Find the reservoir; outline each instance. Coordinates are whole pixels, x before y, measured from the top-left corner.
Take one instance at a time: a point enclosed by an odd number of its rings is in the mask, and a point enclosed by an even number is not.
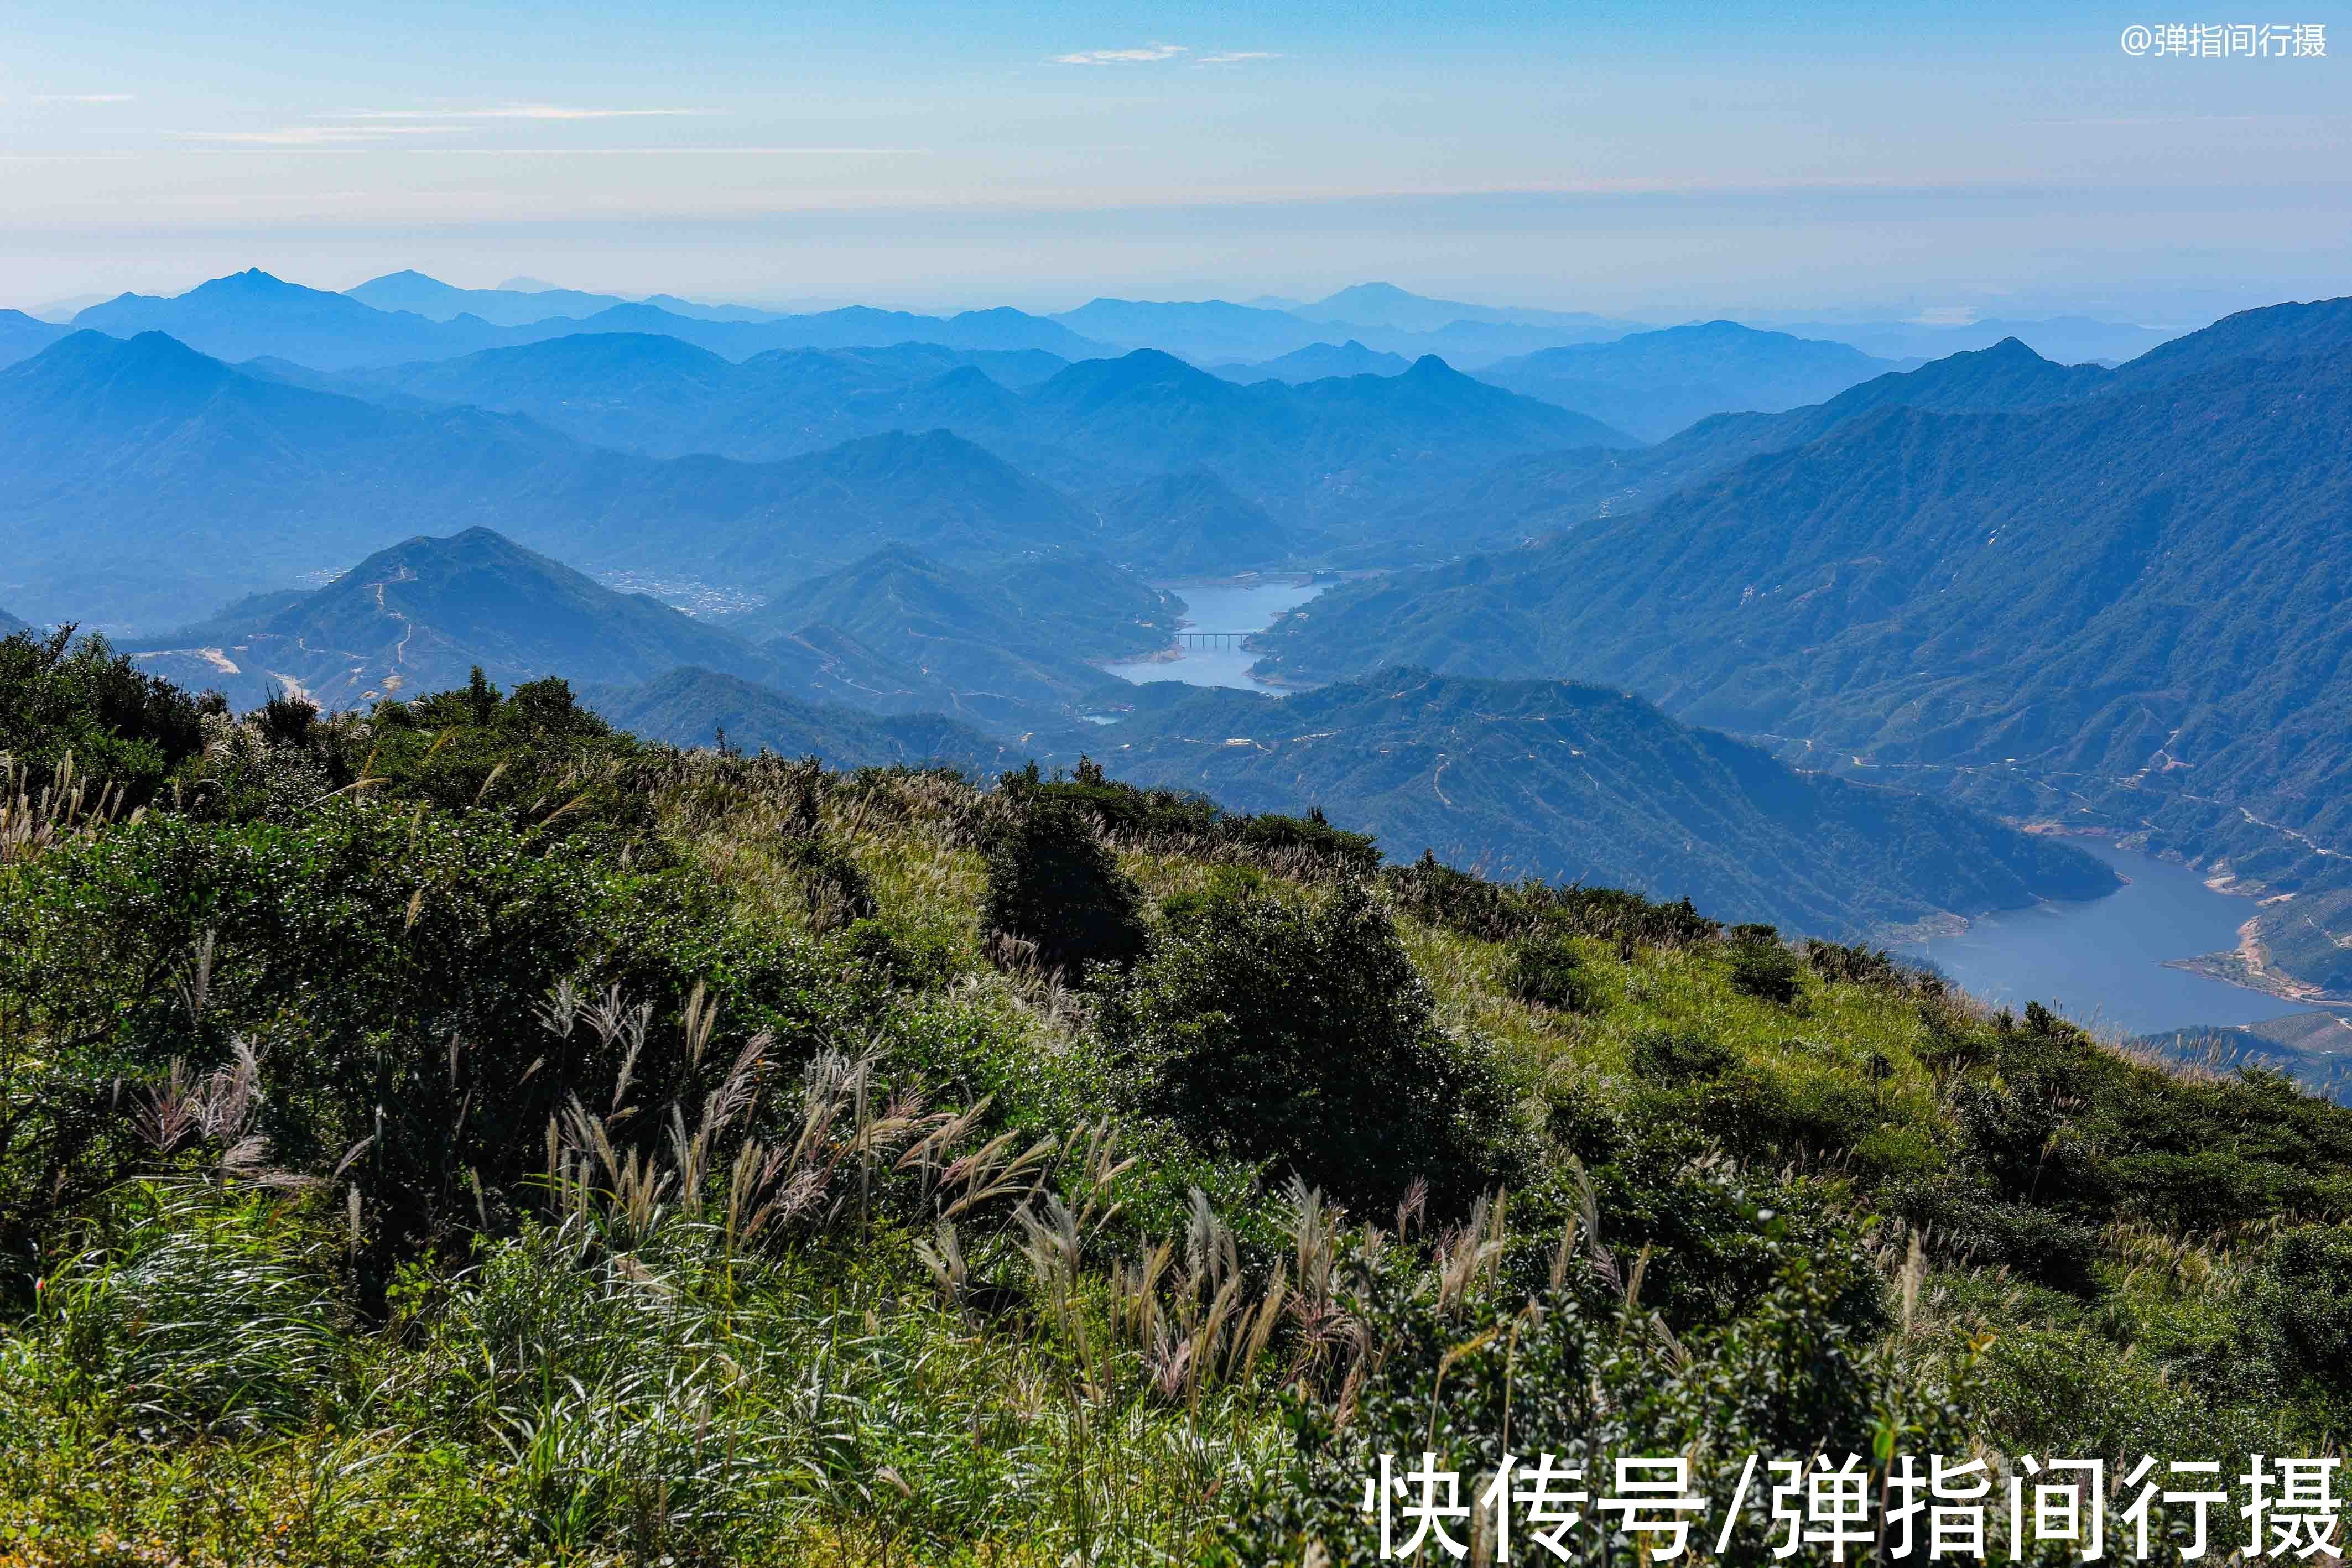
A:
[[[1248,632],[1265,630],[1281,612],[1317,596],[1328,586],[1287,576],[1249,582],[1201,586],[1167,585],[1187,603],[1182,627],[1186,632]],[[1172,680],[1198,685],[1232,687],[1281,695],[1281,690],[1253,678],[1247,672],[1258,654],[1237,648],[1186,649],[1175,659],[1128,661],[1103,666],[1108,674],[1136,684]]]
[[[2053,904],[1983,915],[1958,936],[1902,945],[1895,952],[1926,959],[1988,1005],[2021,1009],[2028,1000],[2039,1000],[2086,1028],[2135,1035],[2194,1025],[2241,1025],[2310,1010],[2311,1007],[2163,966],[2163,961],[2236,947],[2238,927],[2256,912],[2253,900],[2214,893],[2194,871],[2090,838],[2069,841],[2113,865],[2129,882],[2109,897],[2084,903]]]

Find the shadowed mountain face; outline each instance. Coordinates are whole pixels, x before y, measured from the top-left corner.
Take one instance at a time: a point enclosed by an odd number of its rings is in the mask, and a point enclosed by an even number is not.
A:
[[[1405,502],[1364,527],[1361,558],[1336,557],[1337,565],[1380,564],[1398,559],[1443,559],[1467,549],[1507,547],[1598,520],[1624,517],[1759,455],[1790,450],[1822,438],[1848,420],[1887,407],[1946,413],[2025,412],[2097,394],[2119,384],[2116,374],[2095,365],[2059,365],[2012,340],[1984,350],[1956,353],[1912,371],[1877,375],[1822,403],[1777,413],[1727,413],[1707,417],[1657,445],[1632,452],[1584,450],[1532,454],[1507,460],[1454,492],[1437,492]]]
[[[28,623],[5,611],[0,609],[0,635],[30,629]]]
[[[583,446],[525,419],[467,409],[414,413],[244,375],[156,333],[125,342],[83,332],[0,374],[0,456],[16,480],[0,497],[0,592],[23,614],[152,626],[182,622],[231,598],[332,570],[417,529],[490,527],[592,570],[632,570],[761,590],[840,566],[889,541],[918,541],[944,559],[1089,541],[1098,523],[1065,496],[948,433],[878,435],[782,463],[744,465],[709,456],[662,461]]]
[[[786,589],[757,611],[729,620],[733,630],[767,640],[771,657],[787,663],[806,651],[843,652],[842,637],[901,673],[913,695],[952,691],[959,711],[996,710],[1007,703],[1045,706],[1074,704],[1118,683],[1095,667],[1095,662],[1139,655],[1168,644],[1177,623],[1180,602],[1100,558],[1054,551],[978,571],[948,570],[906,547],[892,547],[833,573]]]
[[[70,328],[41,320],[16,310],[0,310],[0,369],[38,353],[68,334]]]
[[[380,401],[394,397],[520,413],[589,444],[659,456],[709,454],[761,462],[819,450],[865,434],[953,423],[958,371],[972,370],[982,378],[978,397],[1042,382],[1068,363],[1043,350],[967,350],[911,342],[887,349],[771,350],[739,363],[671,336],[615,332],[578,334],[537,344],[310,381],[308,385]],[[910,412],[909,400],[919,390],[925,407]]]
[[[1622,885],[1822,935],[1849,934],[1871,923],[2031,904],[2041,897],[2093,897],[2116,885],[2112,871],[2079,851],[1923,796],[1794,772],[1759,749],[1672,721],[1652,706],[1619,693],[1549,681],[1498,682],[1392,671],[1277,700],[1243,692],[1148,686],[1133,717],[1105,731],[1107,766],[1124,779],[1198,789],[1236,809],[1298,812],[1313,804],[1376,835],[1391,856],[1409,858],[1426,846],[1457,865],[1484,867],[1486,873]]]
[[[636,685],[591,685],[582,700],[609,722],[643,738],[685,747],[711,746],[722,735],[729,747],[793,758],[815,756],[833,768],[947,766],[981,779],[1018,765],[1034,753],[1027,747],[1011,747],[961,722],[933,714],[877,716],[828,704],[807,703],[735,676],[704,669],[681,668]]]
[[[1295,552],[1296,540],[1262,508],[1239,494],[1210,470],[1198,468],[1152,477],[1102,497],[1098,504],[1113,552],[1125,559],[1150,562],[1156,570],[1173,575],[1224,573],[1279,561]]]
[[[1553,349],[1494,363],[1478,372],[1481,380],[1584,413],[1651,441],[1661,440],[1708,415],[1733,411],[1778,412],[1823,401],[1853,385],[1896,367],[1846,345],[1760,331],[1722,320],[1628,336],[1610,343]]]
[[[1585,527],[1551,544],[1336,591],[1276,636],[1276,669],[1296,679],[1341,678],[1403,658],[1466,673],[1598,678],[1654,695],[1679,717],[1774,737],[1817,765],[1937,786],[2009,814],[2152,833],[2158,848],[2227,859],[2239,877],[2284,883],[2336,874],[2314,847],[2352,842],[2352,697],[2345,523],[2352,510],[2352,355],[2339,350],[2296,360],[2223,357],[2230,339],[2263,351],[2276,341],[2264,321],[2232,319],[2167,352],[2201,357],[2211,368],[2179,379],[2129,366],[2079,395],[2018,413],[1937,414],[1900,406],[1864,411],[1794,449],[1752,457],[1625,520]],[[2012,353],[1985,362],[2040,397],[2070,392],[2075,373]],[[2352,301],[2315,318],[2341,321]]]
[[[1596,422],[1474,381],[1431,357],[1400,375],[1326,379],[1294,387],[1272,382],[1239,387],[1161,352],[1140,350],[1118,360],[1076,363],[1021,398],[1021,423],[999,432],[973,428],[971,436],[1052,479],[1076,486],[1205,468],[1285,525],[1349,538],[1367,513],[1466,480],[1508,453],[1572,445],[1634,446],[1633,439]]]
[[[150,668],[185,683],[222,689],[239,708],[255,706],[274,684],[337,709],[463,685],[474,664],[504,685],[557,674],[576,681],[636,681],[688,663],[753,674],[767,674],[770,665],[745,643],[646,596],[615,592],[552,559],[521,548],[487,529],[476,528],[448,538],[416,538],[372,555],[334,582],[289,602],[261,601],[249,620],[235,612],[134,650]]]

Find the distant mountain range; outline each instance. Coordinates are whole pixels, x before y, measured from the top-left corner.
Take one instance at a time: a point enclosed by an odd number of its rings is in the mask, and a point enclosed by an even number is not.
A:
[[[743,464],[713,457],[660,460],[591,448],[515,415],[391,408],[242,374],[156,333],[125,342],[83,332],[0,374],[0,455],[15,481],[0,497],[0,591],[22,613],[152,626],[179,622],[236,596],[332,570],[421,528],[455,531],[485,525],[590,568],[698,576],[761,591],[832,569],[895,539],[950,559],[1095,541],[1100,521],[1067,497],[946,432],[880,434],[777,464]]]
[[[1279,562],[1298,553],[1298,537],[1275,521],[1264,507],[1242,496],[1209,468],[1198,467],[1155,476],[1100,496],[1095,503],[1107,528],[1109,550],[1124,559],[1149,560],[1157,570],[1173,575],[1223,575]]]
[[[1650,441],[1660,441],[1709,415],[1741,410],[1772,413],[1822,402],[1861,382],[1903,367],[1871,357],[1845,344],[1755,330],[1729,320],[1629,335],[1608,343],[1551,349],[1491,364],[1479,372],[1479,379],[1593,417]]]
[[[151,626],[181,622],[239,594],[296,583],[415,533],[488,526],[590,570],[667,572],[765,594],[898,541],[949,565],[1042,548],[1112,549],[1143,570],[1202,570],[1202,541],[1213,535],[1340,539],[1360,517],[1465,480],[1514,453],[1633,439],[1584,418],[1422,361],[1403,375],[1238,386],[1155,351],[1074,364],[1018,392],[969,365],[877,399],[823,434],[878,425],[877,433],[772,462],[700,455],[660,459],[584,444],[530,418],[389,392],[383,403],[323,392],[270,366],[249,375],[154,332],[126,340],[83,331],[0,373],[0,452],[14,482],[0,497],[0,591],[21,613]],[[804,364],[728,368],[660,339],[631,339],[611,352],[593,341],[546,346],[556,361],[603,364],[610,385],[636,377],[656,413],[686,408],[751,421],[759,403],[721,395],[739,372],[835,384],[860,374],[905,377],[931,350]],[[1115,521],[1072,498],[1072,492],[1118,496]],[[626,414],[587,411],[569,417],[613,434]],[[1147,482],[1206,471],[1238,501],[1194,480],[1156,486]]]
[[[1297,384],[1335,376],[1402,374],[1413,362],[1402,354],[1373,350],[1352,337],[1340,346],[1319,341],[1258,363],[1231,361],[1211,364],[1207,367],[1221,376],[1244,384],[1269,380]]]
[[[1586,312],[1564,312],[1531,308],[1486,306],[1416,295],[1386,282],[1369,282],[1346,287],[1318,301],[1289,308],[1291,313],[1307,321],[1326,324],[1357,322],[1408,332],[1435,332],[1458,324],[1537,328],[1565,333],[1606,333],[1613,335],[1642,329],[1641,324]]]
[[[278,688],[344,707],[458,685],[475,664],[502,685],[562,674],[616,724],[654,738],[816,753],[842,764],[941,762],[984,773],[1033,758],[1061,767],[1091,749],[1123,778],[1203,789],[1232,805],[1296,810],[1316,802],[1374,827],[1395,853],[1430,846],[1459,863],[1552,877],[1591,876],[1818,932],[2105,891],[2113,874],[2060,841],[2025,836],[1962,810],[1908,793],[1793,772],[1761,751],[1682,725],[1622,694],[1547,682],[1460,681],[1399,670],[1278,701],[1244,693],[1112,683],[1083,661],[1163,640],[1175,605],[1100,561],[1062,554],[988,574],[947,570],[905,550],[886,550],[799,590],[729,630],[604,585],[484,528],[382,549],[319,591],[261,594],[170,637],[127,643],[146,668],[195,688],[224,689],[244,708]],[[1099,694],[1130,715],[1109,726],[1077,723],[1079,704]]]
[[[971,572],[943,568],[905,548],[890,548],[784,592],[755,612],[697,620],[647,595],[620,592],[484,528],[446,538],[418,537],[375,553],[321,589],[252,594],[199,622],[160,634],[120,639],[151,668],[193,689],[221,689],[240,710],[259,704],[273,688],[298,692],[338,710],[462,683],[474,664],[506,685],[556,673],[584,682],[628,685],[687,664],[760,682],[796,699],[891,714],[943,713],[1013,734],[1075,726],[1076,710],[1129,689],[1089,662],[1138,656],[1170,644],[1181,603],[1096,556],[1044,550]]]
[[[1342,538],[1380,508],[1465,481],[1507,454],[1572,445],[1638,446],[1636,439],[1591,419],[1475,381],[1432,356],[1400,375],[1326,379],[1294,387],[1276,381],[1240,387],[1156,350],[1139,350],[1115,361],[1081,361],[1030,392],[999,402],[994,424],[980,413],[950,427],[1056,482],[1088,490],[1103,482],[1206,468],[1286,527],[1311,528]]]
[[[2059,840],[2032,836],[1924,796],[1792,771],[1758,748],[1676,723],[1650,705],[1619,692],[1552,681],[1489,681],[1394,669],[1278,699],[1244,692],[1152,685],[1130,719],[1104,731],[1106,765],[1123,779],[1199,789],[1234,809],[1300,812],[1314,803],[1378,836],[1391,854],[1409,858],[1424,848],[1487,874],[1623,886],[1819,935],[1855,934],[1872,924],[2103,894],[2117,884],[2107,866]]]
[[[2252,886],[2329,888],[2345,877],[2336,846],[2352,845],[2352,685],[2346,519],[2352,517],[2352,298],[2234,316],[2116,371],[2052,366],[2016,344],[1857,387],[1828,405],[1750,422],[1713,421],[1638,457],[1652,464],[1738,429],[1748,455],[1630,515],[1592,516],[1551,543],[1337,591],[1274,632],[1271,667],[1292,680],[1346,679],[1403,659],[1469,674],[1597,679],[1648,695],[1678,717],[1764,737],[1806,765],[1927,786],[2010,816],[2127,833]],[[1949,413],[1916,407],[1901,388],[1931,393]]]
[[[468,315],[499,326],[523,326],[557,318],[582,318],[623,305],[647,304],[681,318],[717,321],[761,321],[779,319],[782,313],[737,306],[707,306],[662,294],[641,299],[551,287],[518,288],[516,281],[494,289],[458,288],[411,269],[378,277],[344,292],[350,297],[380,310],[411,312],[434,320],[447,321]]]
[[[4,610],[0,610],[0,636],[16,632],[29,630],[29,624]]]
[[[2042,319],[1989,318],[1960,324],[1940,325],[1909,321],[1780,324],[1780,329],[1801,337],[1846,342],[1872,355],[1893,360],[1943,358],[1958,352],[1986,348],[2005,339],[2016,338],[2044,357],[2067,364],[2103,361],[2113,363],[2131,360],[2178,336],[2186,329],[2150,327],[2071,316]]]
[[[1052,319],[1079,334],[1127,349],[1155,348],[1202,365],[1267,361],[1339,339],[1412,359],[1435,354],[1470,367],[1540,349],[1613,339],[1637,329],[1639,324],[1553,312],[1499,310],[1421,298],[1380,284],[1344,291],[1315,305],[1282,309],[1216,300],[1181,302],[1098,298]],[[1328,313],[1349,303],[1366,307],[1377,319],[1346,318]]]
[[[965,349],[1041,350],[1075,359],[1108,351],[1055,322],[1007,308],[964,312],[946,319],[861,308],[748,320],[677,314],[649,302],[614,303],[582,318],[556,316],[505,326],[467,313],[444,320],[406,309],[379,309],[351,295],[315,290],[255,269],[215,279],[172,298],[128,294],[76,314],[71,326],[122,338],[157,330],[225,361],[275,357],[321,371],[431,360],[584,333],[627,332],[673,337],[739,361],[774,349],[873,347],[916,341]],[[420,292],[412,287],[378,295],[383,298]]]
[[[2094,365],[2061,365],[2043,359],[2020,341],[2010,339],[1985,350],[1959,352],[1912,371],[1888,372],[1855,385],[1823,402],[1775,413],[1722,413],[1703,419],[1664,442],[1633,452],[1588,449],[1530,454],[1509,459],[1456,491],[1434,491],[1406,503],[1362,530],[1370,559],[1340,564],[1382,564],[1398,551],[1452,544],[1444,553],[1516,544],[1597,521],[1624,517],[1758,455],[1801,447],[1871,411],[1901,407],[1923,413],[1964,414],[2025,412],[2094,395],[2118,383],[2119,373]]]
[[[618,332],[578,335],[448,359],[330,375],[295,375],[273,364],[257,368],[314,388],[406,406],[468,406],[520,414],[592,444],[661,456],[710,454],[763,462],[816,451],[859,436],[942,424],[964,404],[976,404],[987,421],[1000,419],[993,402],[1003,390],[1033,387],[1066,369],[1069,361],[1041,350],[970,350],[914,342],[879,349],[772,350],[737,362],[672,336]]]

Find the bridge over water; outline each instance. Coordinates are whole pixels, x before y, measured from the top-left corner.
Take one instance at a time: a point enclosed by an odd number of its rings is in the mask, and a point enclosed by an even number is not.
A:
[[[1192,649],[1214,649],[1239,650],[1243,645],[1244,640],[1254,633],[1247,632],[1222,632],[1183,631],[1173,634],[1178,645]]]

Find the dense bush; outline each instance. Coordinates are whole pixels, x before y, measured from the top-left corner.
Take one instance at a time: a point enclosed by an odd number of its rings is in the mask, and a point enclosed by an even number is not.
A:
[[[1223,891],[1177,911],[1169,932],[1105,1014],[1107,1037],[1149,1076],[1148,1103],[1207,1148],[1268,1162],[1358,1208],[1391,1207],[1416,1178],[1428,1181],[1433,1203],[1458,1210],[1480,1189],[1515,1175],[1518,1155],[1508,1085],[1485,1045],[1451,1037],[1435,1023],[1431,998],[1384,912],[1359,884],[1347,883],[1319,903]]]
[[[608,1097],[625,1052],[655,1096],[691,1086],[676,1017],[696,981],[709,977],[732,1031],[771,1027],[801,1050],[859,997],[822,978],[817,955],[759,941],[719,918],[685,877],[625,873],[562,843],[540,843],[487,810],[456,817],[360,800],[324,807],[304,826],[205,824],[164,814],[16,868],[0,892],[0,1030],[54,1040],[26,1094],[0,1107],[0,1186],[12,1228],[84,1199],[152,1158],[150,1141],[118,1111],[119,1083],[161,1081],[177,1060],[196,1074],[230,1063],[239,1037],[258,1048],[262,1082],[255,1116],[277,1160],[316,1171],[360,1149],[350,1173],[369,1201],[374,1277],[541,1166],[546,1124],[572,1096]],[[593,998],[612,985],[653,1009],[642,1042],[550,1038],[540,1019],[551,988],[567,980]]]
[[[987,851],[987,883],[981,909],[981,931],[994,943],[1010,938],[1045,969],[1075,977],[1093,964],[1131,965],[1143,955],[1147,939],[1139,894],[1079,807],[1065,798],[1048,797],[1021,800],[1010,821],[996,831]]]
[[[1506,988],[1523,1001],[1565,1012],[1588,1013],[1600,1011],[1605,1005],[1606,994],[1602,985],[1582,964],[1571,941],[1556,932],[1541,932],[1514,942],[1505,977]]]
[[[1769,926],[1742,926],[1736,931],[1731,957],[1730,983],[1736,991],[1784,1006],[1793,1003],[1801,994],[1803,969],[1796,956],[1780,942],[1777,932]]]
[[[128,655],[115,653],[103,638],[94,635],[76,639],[68,626],[44,636],[25,630],[0,639],[0,755],[27,768],[26,789],[36,795],[65,757],[71,756],[80,775],[124,789],[134,805],[152,800],[168,771],[201,747],[205,715],[226,713],[226,703],[215,694],[199,698],[142,671]]]
[[[2302,1226],[2284,1232],[2273,1243],[2250,1293],[2255,1340],[2289,1388],[2304,1385],[2315,1389],[2340,1414],[2352,1413],[2352,1228]]]

